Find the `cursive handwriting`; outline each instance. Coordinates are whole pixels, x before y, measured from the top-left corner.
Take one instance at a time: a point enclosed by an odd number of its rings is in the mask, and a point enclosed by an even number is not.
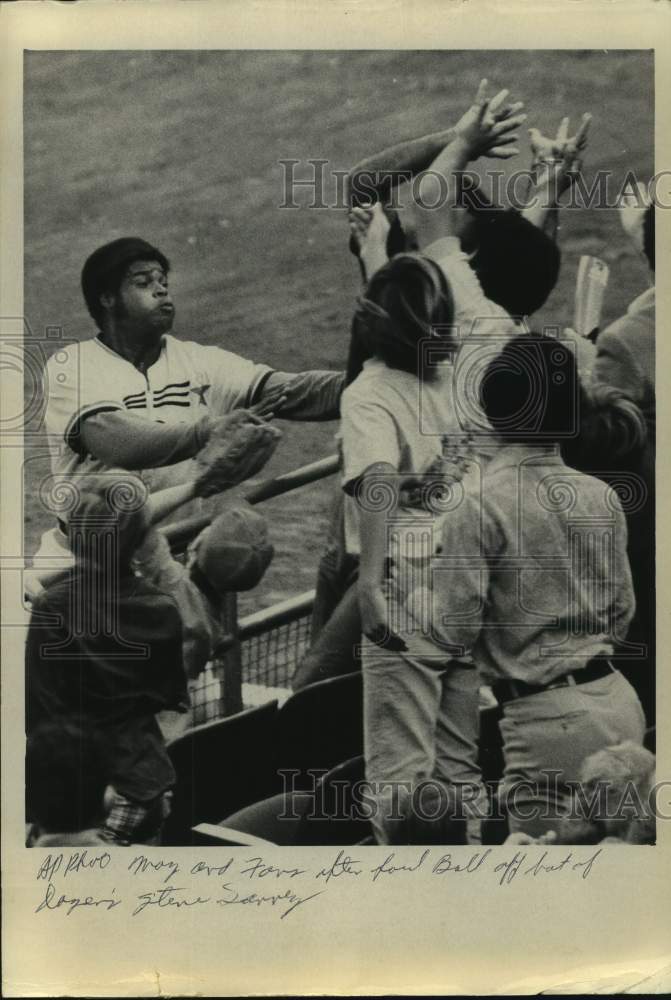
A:
[[[66,861],[63,876],[78,873],[83,870],[103,870],[107,868],[111,860],[111,854],[107,851],[89,856],[88,850],[72,852]],[[64,854],[60,853],[56,855],[48,854],[38,869],[36,878],[50,882],[63,866]]]
[[[277,894],[262,896],[252,893],[242,897],[234,887],[224,883],[221,888],[228,894],[228,898],[223,897],[216,900],[217,904],[222,906],[235,904],[261,906],[268,903],[273,907],[281,902],[290,904],[281,915],[282,920],[299,906],[321,894],[326,890],[322,890],[305,897],[299,897],[290,890]]]
[[[357,860],[352,859],[341,850],[331,865],[318,871],[315,875],[315,879],[324,878],[327,884],[331,878],[337,878],[344,875],[360,876],[362,870],[352,867],[361,863]]]
[[[204,897],[198,896],[192,899],[182,898],[177,898],[171,894],[186,891],[184,887],[168,886],[164,888],[140,894],[136,897],[141,901],[132,913],[134,917],[149,906],[155,906],[159,908],[172,907],[180,908],[193,906],[209,902],[210,897]]]
[[[209,876],[214,875],[220,877],[229,870],[233,862],[232,856],[224,865],[214,866],[210,865],[203,861],[199,861],[192,866],[191,870],[191,874],[205,874]]]
[[[401,871],[408,872],[416,872],[422,865],[430,852],[427,848],[422,854],[417,862],[413,865],[394,865],[391,863],[395,856],[393,852],[379,865],[371,869],[372,880],[376,881],[381,874],[386,874],[390,875]]]
[[[58,896],[54,885],[50,882],[47,887],[44,898],[35,910],[36,913],[45,910],[55,910],[64,907],[68,916],[78,907],[95,907],[102,906],[109,911],[121,903],[121,899],[103,898],[96,899],[92,896],[80,897],[67,897],[63,895]],[[112,894],[117,890],[113,889]]]
[[[514,879],[519,872],[521,866],[526,857],[526,853],[522,853],[516,852],[512,859],[500,863],[495,866],[494,871],[497,875],[500,871],[502,873],[500,878],[499,885],[509,884]]]
[[[492,878],[498,886],[524,885],[525,879],[568,878],[578,882],[589,879],[603,850],[596,846],[583,853],[577,848],[518,848],[511,845],[506,848],[474,847],[470,850],[417,848],[410,854],[410,863],[401,863],[408,853],[389,852],[380,863],[370,867],[360,848],[351,848],[360,856],[354,857],[344,847],[323,867],[281,867],[260,856],[246,858],[228,854],[190,863],[179,878],[181,865],[168,857],[157,858],[138,853],[129,862],[112,853],[81,850],[46,855],[37,869],[37,879],[47,884],[39,889],[35,913],[59,910],[69,916],[80,908],[92,908],[101,913],[118,907],[123,903],[113,888],[108,896],[84,894],[82,886],[107,868],[109,877],[115,863],[145,886],[154,884],[155,888],[137,894],[137,882],[124,907],[134,917],[148,910],[155,913],[185,908],[245,906],[255,911],[272,911],[283,919],[304,904],[327,892],[331,880],[339,880],[340,884],[359,885],[388,881],[388,876],[400,875],[400,882],[422,871],[431,878],[480,873],[479,880]],[[60,880],[80,880],[81,895],[60,893]],[[206,897],[197,893],[198,886],[211,894]],[[316,880],[322,886],[318,891],[310,892]],[[176,881],[184,881],[187,885],[177,886]]]
[[[471,873],[476,871],[480,868],[491,853],[491,849],[487,849],[483,852],[475,852],[471,857],[467,863],[460,864],[453,861],[451,854],[442,855],[440,859],[435,863],[432,869],[432,874],[442,875],[449,871],[461,873]]]
[[[307,873],[305,869],[293,868],[286,869],[273,866],[265,863],[263,858],[259,857],[256,857],[246,860],[246,864],[251,866],[240,870],[240,875],[247,875],[250,879],[255,877],[262,878],[272,876],[278,879],[282,877],[286,877],[293,878]]]
[[[582,869],[582,878],[586,879],[589,875],[596,859],[603,849],[599,848],[592,856],[585,861],[575,861],[571,864],[573,857],[573,852],[569,852],[561,861],[555,864],[544,863],[548,853],[546,850],[534,865],[525,870],[524,875],[532,874],[534,877],[541,873],[550,873],[563,870],[569,868],[574,871]]]
[[[143,855],[139,855],[134,858],[128,866],[128,871],[135,875],[143,874],[149,869],[157,872],[168,869],[165,875],[164,882],[174,878],[179,871],[179,863],[172,861],[165,861],[161,859],[153,861]]]

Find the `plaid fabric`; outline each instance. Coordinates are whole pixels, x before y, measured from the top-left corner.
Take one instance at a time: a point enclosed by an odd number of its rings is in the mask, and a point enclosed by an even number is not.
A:
[[[107,841],[125,846],[134,843],[159,844],[162,824],[170,810],[169,802],[171,793],[166,793],[146,803],[135,802],[116,792],[101,832],[102,837]]]

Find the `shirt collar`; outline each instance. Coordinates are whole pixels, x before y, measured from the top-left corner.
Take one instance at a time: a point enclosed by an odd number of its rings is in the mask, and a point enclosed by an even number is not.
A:
[[[101,338],[101,334],[99,331],[94,338],[94,343],[95,343],[114,357],[127,363],[132,365],[132,363],[103,342]],[[162,354],[166,348],[167,345],[166,334],[161,336],[160,347],[160,351],[157,360]]]

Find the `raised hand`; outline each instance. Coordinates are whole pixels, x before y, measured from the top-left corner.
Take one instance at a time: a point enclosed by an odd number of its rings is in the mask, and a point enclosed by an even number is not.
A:
[[[348,217],[351,237],[356,242],[359,253],[363,253],[373,245],[386,247],[386,241],[390,226],[389,222],[380,203],[376,201],[375,205],[364,207],[354,207],[349,213]]]
[[[582,117],[580,126],[574,136],[569,137],[570,118],[566,116],[561,121],[555,137],[545,137],[536,127],[528,130],[535,163],[546,162],[554,162],[562,159],[566,156],[567,152],[580,153],[586,148],[589,130],[592,118],[591,114],[585,113]]]
[[[582,117],[580,126],[574,136],[569,136],[570,117],[564,117],[561,121],[555,137],[544,136],[537,128],[528,129],[532,154],[532,169],[545,168],[546,173],[550,172],[554,175],[560,193],[568,188],[581,167],[582,156],[587,145],[589,130],[592,118],[591,114],[585,113]]]
[[[386,263],[387,259],[386,241],[390,226],[389,221],[380,202],[376,202],[373,206],[355,207],[349,213],[350,238],[356,249],[365,270],[366,280],[370,279],[374,273]]]
[[[486,94],[488,81],[484,78],[480,83],[474,102],[457,123],[454,130],[457,137],[467,144],[471,160],[483,155],[503,159],[510,158],[518,154],[519,150],[514,145],[519,139],[514,130],[526,120],[526,115],[519,113],[523,107],[523,102],[505,103],[509,93],[507,89],[500,90],[494,97],[487,99]]]

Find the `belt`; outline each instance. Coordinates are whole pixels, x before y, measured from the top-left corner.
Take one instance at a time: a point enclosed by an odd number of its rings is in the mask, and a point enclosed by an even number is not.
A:
[[[492,685],[492,690],[499,704],[503,704],[509,701],[534,695],[552,689],[584,684],[597,680],[617,671],[607,657],[597,656],[590,660],[584,668],[564,675],[546,685],[536,685],[515,679],[503,679],[496,682]]]

